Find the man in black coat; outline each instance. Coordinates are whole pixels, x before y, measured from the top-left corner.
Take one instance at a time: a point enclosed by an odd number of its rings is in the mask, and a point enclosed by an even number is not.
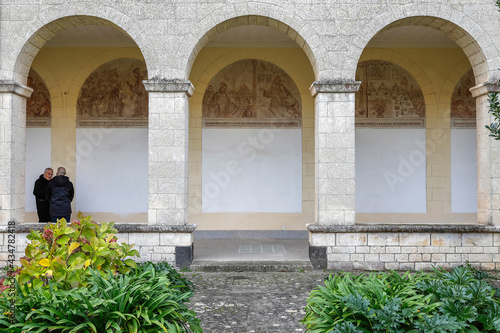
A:
[[[52,222],[57,222],[58,219],[65,218],[69,223],[71,215],[71,202],[74,196],[74,188],[68,177],[66,176],[66,171],[64,167],[58,167],[56,176],[48,183],[46,191],[46,198],[50,203],[50,213]]]
[[[43,174],[35,181],[33,193],[35,197],[36,201],[36,205],[39,222],[45,223],[50,221],[49,204],[45,197],[47,184],[51,179],[53,175],[53,168],[46,168]]]

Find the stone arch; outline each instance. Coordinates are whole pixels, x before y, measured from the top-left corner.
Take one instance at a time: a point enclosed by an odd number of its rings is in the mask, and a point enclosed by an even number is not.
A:
[[[326,53],[324,46],[321,41],[321,39],[310,26],[308,26],[304,19],[295,14],[288,16],[288,22],[293,22],[293,26],[300,27],[300,30],[293,29],[292,24],[276,18],[270,17],[274,10],[270,9],[265,16],[261,15],[255,15],[235,16],[242,13],[234,11],[234,17],[225,20],[219,23],[215,23],[207,18],[201,20],[193,30],[199,34],[190,36],[192,48],[179,49],[178,58],[184,57],[188,59],[186,65],[186,76],[188,77],[195,60],[202,48],[215,36],[232,28],[248,25],[253,25],[264,26],[275,29],[282,32],[296,42],[299,47],[304,51],[310,62],[316,77],[319,76],[320,67],[318,64],[317,54],[322,54]],[[274,6],[277,7],[276,13],[280,13],[284,10],[282,7]]]
[[[358,58],[363,51],[370,39],[378,33],[397,27],[413,25],[428,27],[442,32],[457,44],[461,48],[468,58],[474,71],[477,83],[481,83],[487,81],[496,81],[498,74],[494,64],[488,65],[493,61],[498,62],[498,53],[492,45],[494,44],[487,32],[472,19],[466,16],[465,12],[453,11],[448,8],[441,10],[438,6],[423,13],[415,3],[414,8],[408,8],[406,12],[396,15],[394,12],[388,11],[367,23],[360,31],[357,37],[353,41],[349,50],[347,58]],[[355,68],[344,67],[342,70],[347,77],[351,77]],[[441,17],[443,12],[447,14],[446,17]]]
[[[44,45],[58,33],[64,30],[79,26],[94,25],[109,27],[119,31],[130,37],[138,46],[144,56],[143,50],[152,50],[152,48],[141,48],[141,45],[145,45],[148,43],[143,36],[146,36],[145,32],[137,26],[131,18],[123,16],[123,13],[111,12],[108,10],[101,11],[97,10],[96,16],[85,15],[57,16],[61,12],[57,12],[52,15],[56,18],[46,14],[44,21],[39,17],[35,18],[32,23],[25,26],[42,26],[38,30],[31,32],[31,37],[27,40],[18,37],[17,39],[22,40],[23,45],[19,47],[20,51],[18,57],[12,65],[13,79],[17,82],[25,84],[29,69],[36,55]],[[152,54],[144,58],[150,58],[154,57]],[[120,25],[114,23],[114,20],[120,22]],[[19,34],[27,34],[19,30]],[[111,19],[102,18],[102,16],[107,17]],[[30,32],[26,33],[30,36]]]

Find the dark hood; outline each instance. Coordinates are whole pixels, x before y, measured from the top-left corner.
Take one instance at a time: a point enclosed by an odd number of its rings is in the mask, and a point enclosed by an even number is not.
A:
[[[54,182],[54,185],[58,187],[63,187],[67,185],[70,182],[68,177],[60,175],[61,176],[57,176],[52,179],[51,182]]]

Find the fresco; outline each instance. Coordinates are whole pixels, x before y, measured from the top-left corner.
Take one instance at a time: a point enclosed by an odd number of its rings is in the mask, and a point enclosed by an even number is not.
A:
[[[254,127],[274,125],[275,126],[300,127],[302,115],[302,105],[299,91],[293,80],[284,70],[269,62],[253,59],[246,59],[238,61],[227,66],[220,71],[212,78],[204,92],[202,110],[204,121],[204,127]],[[209,121],[215,119],[219,121]]]
[[[356,81],[363,82],[355,96],[356,125],[360,125],[369,126],[373,124],[381,125],[386,124],[391,127],[400,125],[404,127],[410,124],[419,124],[423,127],[425,116],[425,103],[423,94],[416,80],[406,70],[401,67],[389,62],[380,60],[370,60],[359,63],[356,73]],[[389,120],[387,121],[377,122],[372,120],[382,120]],[[406,121],[413,119],[417,121]]]
[[[455,128],[476,128],[476,102],[469,89],[475,86],[475,81],[472,69],[470,69],[463,75],[456,85],[451,98],[451,126]]]
[[[109,62],[96,69],[85,81],[80,90],[77,102],[77,116],[79,120],[79,126],[92,126],[96,125],[101,126],[121,126],[126,127],[143,126],[147,127],[148,107],[148,94],[142,82],[143,80],[147,79],[147,71],[144,63],[135,59],[118,59]]]
[[[51,100],[50,93],[44,81],[38,73],[32,69],[30,69],[27,81],[27,86],[33,89],[31,96],[26,100],[26,107],[27,127],[46,127],[50,126],[51,104]]]

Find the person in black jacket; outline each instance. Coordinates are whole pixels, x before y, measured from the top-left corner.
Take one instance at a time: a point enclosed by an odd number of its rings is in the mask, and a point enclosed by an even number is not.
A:
[[[50,221],[50,215],[49,210],[50,206],[48,201],[47,201],[45,196],[46,192],[46,188],[48,183],[51,179],[53,175],[53,168],[46,168],[43,174],[35,181],[33,193],[35,197],[36,201],[37,214],[40,222],[44,223]]]
[[[71,202],[74,196],[74,188],[68,177],[66,176],[66,171],[64,167],[58,167],[56,176],[48,183],[46,191],[46,198],[50,203],[50,213],[52,222],[57,222],[58,219],[65,218],[69,223],[72,210],[71,209]]]

